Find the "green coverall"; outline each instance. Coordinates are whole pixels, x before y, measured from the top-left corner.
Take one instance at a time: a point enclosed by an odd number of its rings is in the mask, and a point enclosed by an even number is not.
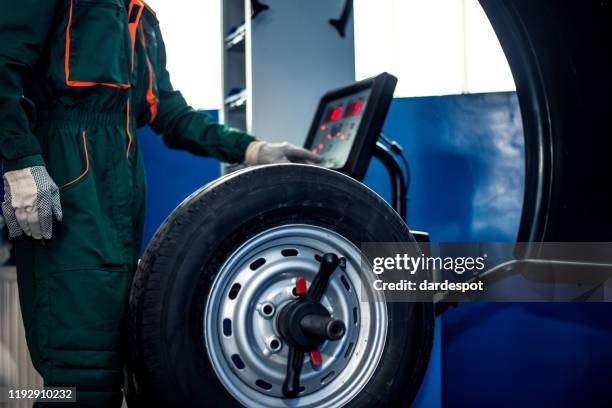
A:
[[[139,0],[0,0],[0,149],[4,172],[43,164],[60,189],[64,220],[55,226],[50,241],[21,237],[15,242],[21,306],[29,348],[34,365],[43,378],[46,386],[76,386],[78,406],[112,407],[121,405],[124,356],[125,314],[129,288],[140,250],[143,228],[145,185],[142,160],[135,128],[149,124],[168,146],[231,162],[242,162],[247,145],[255,139],[243,133],[214,123],[209,117],[190,108],[179,92],[173,90],[165,64],[165,49],[154,13]]]

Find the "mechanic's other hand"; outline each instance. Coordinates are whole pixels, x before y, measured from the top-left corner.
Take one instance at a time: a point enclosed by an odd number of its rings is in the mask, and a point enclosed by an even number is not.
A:
[[[10,237],[17,237],[23,234],[38,239],[50,239],[52,235],[53,215],[60,221],[62,220],[62,212],[58,187],[51,178],[44,166],[35,166],[13,171],[9,171],[4,174],[4,201],[1,206],[9,231]]]
[[[288,162],[299,163],[316,164],[321,163],[323,159],[315,154],[303,148],[291,144],[287,142],[279,143],[270,143],[262,141],[255,141],[250,143],[246,150],[245,159],[245,163],[249,165],[257,165],[277,163],[290,163]]]

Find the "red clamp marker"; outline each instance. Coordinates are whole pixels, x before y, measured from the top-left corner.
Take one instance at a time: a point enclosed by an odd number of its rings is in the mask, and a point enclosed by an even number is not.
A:
[[[313,368],[319,368],[322,364],[322,358],[321,354],[319,350],[315,350],[310,352],[310,361]]]
[[[295,291],[298,296],[306,295],[307,293],[307,284],[305,278],[301,276],[298,276],[296,280]]]

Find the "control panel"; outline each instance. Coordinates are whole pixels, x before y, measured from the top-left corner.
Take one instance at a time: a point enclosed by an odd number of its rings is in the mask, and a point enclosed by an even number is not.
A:
[[[323,166],[333,168],[341,168],[345,165],[349,155],[363,116],[371,89],[368,89],[356,94],[333,101],[326,106],[324,114],[318,125],[318,130],[312,143],[311,148],[312,152],[324,157]]]
[[[346,87],[329,92],[322,97],[304,147],[324,158],[322,166],[343,172],[359,180],[363,178],[373,154],[376,142],[382,129],[394,91],[398,79],[387,73],[383,73],[378,76],[354,83]]]

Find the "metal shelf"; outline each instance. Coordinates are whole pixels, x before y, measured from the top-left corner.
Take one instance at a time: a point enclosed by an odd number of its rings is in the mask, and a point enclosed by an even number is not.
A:
[[[247,94],[246,90],[242,90],[239,92],[237,92],[225,98],[224,104],[228,110],[233,110],[246,107],[247,99]]]
[[[246,26],[247,25],[243,24],[231,31],[231,33],[226,36],[224,42],[226,51],[239,52],[244,52],[245,48]]]

